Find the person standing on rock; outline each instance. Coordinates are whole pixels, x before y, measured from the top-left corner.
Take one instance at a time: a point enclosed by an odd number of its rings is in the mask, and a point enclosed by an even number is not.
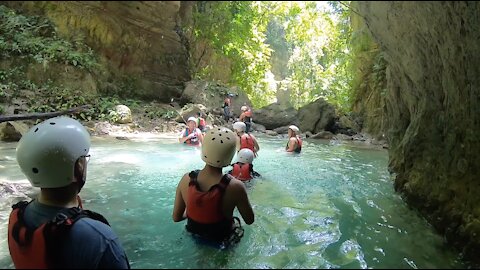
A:
[[[241,107],[242,114],[241,112],[239,119],[240,122],[244,122],[246,126],[246,128],[245,132],[248,133],[250,132],[252,123],[252,110],[248,107],[245,105]]]
[[[87,164],[89,159],[90,135],[80,122],[71,118],[63,116],[49,119],[32,127],[19,141],[16,151],[16,158],[21,170],[25,175],[33,187],[40,187],[40,192],[37,198],[30,201],[22,201],[14,205],[9,219],[8,230],[8,243],[10,254],[16,269],[64,268],[103,269],[130,269],[129,261],[117,235],[113,231],[108,222],[101,214],[84,209],[79,194],[86,181]]]

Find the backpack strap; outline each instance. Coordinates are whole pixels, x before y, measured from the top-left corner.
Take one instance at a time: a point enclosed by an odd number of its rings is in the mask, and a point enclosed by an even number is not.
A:
[[[33,239],[34,230],[28,229],[25,224],[24,219],[24,213],[25,209],[29,203],[30,203],[34,200],[29,201],[31,202],[23,201],[18,202],[12,206],[13,210],[18,210],[16,214],[17,216],[17,222],[13,225],[12,232],[12,236],[15,241],[21,246],[25,246],[31,243],[32,237]],[[24,234],[21,234],[22,229],[24,229]]]

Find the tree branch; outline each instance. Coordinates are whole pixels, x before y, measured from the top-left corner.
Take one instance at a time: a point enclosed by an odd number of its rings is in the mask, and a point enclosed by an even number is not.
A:
[[[5,116],[0,116],[0,122],[13,121],[32,119],[44,119],[62,115],[69,114],[75,114],[86,110],[90,108],[90,105],[82,105],[84,106],[75,107],[67,110],[55,112],[41,113],[21,114]]]

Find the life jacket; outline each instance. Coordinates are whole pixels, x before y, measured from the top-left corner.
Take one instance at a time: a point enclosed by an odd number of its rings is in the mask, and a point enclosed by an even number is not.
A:
[[[196,131],[196,129],[194,129],[195,137],[192,138],[185,141],[184,143],[188,145],[199,145],[200,143],[199,138],[198,140],[198,135]],[[186,127],[185,136],[188,136],[189,134],[189,129],[187,128]]]
[[[297,141],[296,148],[295,147],[294,152],[299,153],[301,152],[303,142],[302,139],[297,136],[295,137]],[[288,141],[285,149],[288,150],[289,146],[289,142]]]
[[[186,227],[187,231],[211,240],[220,242],[229,237],[232,233],[233,219],[225,217],[222,210],[222,202],[225,191],[231,179],[229,174],[225,174],[219,183],[212,186],[208,191],[204,192],[200,191],[199,185],[197,179],[199,170],[190,172],[190,180],[188,188],[188,202],[186,206],[187,223]]]
[[[239,180],[243,181],[247,181],[252,179],[251,172],[251,164],[247,163],[242,163],[238,162],[233,165],[233,169],[231,175],[233,176]]]
[[[63,244],[69,231],[76,222],[82,218],[87,217],[100,221],[110,226],[108,222],[102,215],[92,211],[84,210],[79,207],[75,207],[59,211],[55,218],[41,225],[37,229],[27,228],[24,219],[24,212],[26,207],[31,202],[22,201],[12,206],[13,209],[9,217],[8,234],[8,243],[10,254],[16,269],[29,269],[64,268],[65,264],[62,260]]]
[[[199,119],[199,123],[198,126],[201,127],[205,127],[206,124],[205,119],[200,117]]]
[[[255,145],[253,140],[249,134],[246,133],[242,135],[240,139],[240,149],[247,148],[255,152],[254,149],[254,145]]]
[[[243,122],[247,123],[251,123],[252,119],[252,111],[250,110],[248,110],[244,112],[245,117]]]

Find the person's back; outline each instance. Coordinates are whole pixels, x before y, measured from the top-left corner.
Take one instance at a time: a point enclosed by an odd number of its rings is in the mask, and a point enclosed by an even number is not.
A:
[[[254,220],[254,214],[248,198],[244,184],[240,181],[228,175],[223,175],[222,168],[228,166],[235,153],[235,133],[225,128],[217,128],[211,131],[207,132],[202,150],[202,159],[207,164],[201,171],[193,171],[184,175],[178,184],[172,217],[175,223],[188,218],[186,227],[189,232],[214,242],[221,242],[228,245],[231,238],[238,242],[244,230],[234,220],[240,221],[233,216],[234,209],[237,208],[246,224],[252,224]]]
[[[10,216],[8,230],[8,241],[10,254],[16,268],[81,268],[94,269],[101,268],[124,269],[130,268],[126,254],[117,237],[104,217],[92,211],[84,210],[78,195],[86,181],[87,160],[90,143],[89,135],[85,128],[77,121],[67,117],[56,117],[45,121],[31,128],[20,140],[17,147],[17,160],[22,171],[33,186],[40,188],[40,193],[37,199],[27,202],[20,202],[14,205]]]

